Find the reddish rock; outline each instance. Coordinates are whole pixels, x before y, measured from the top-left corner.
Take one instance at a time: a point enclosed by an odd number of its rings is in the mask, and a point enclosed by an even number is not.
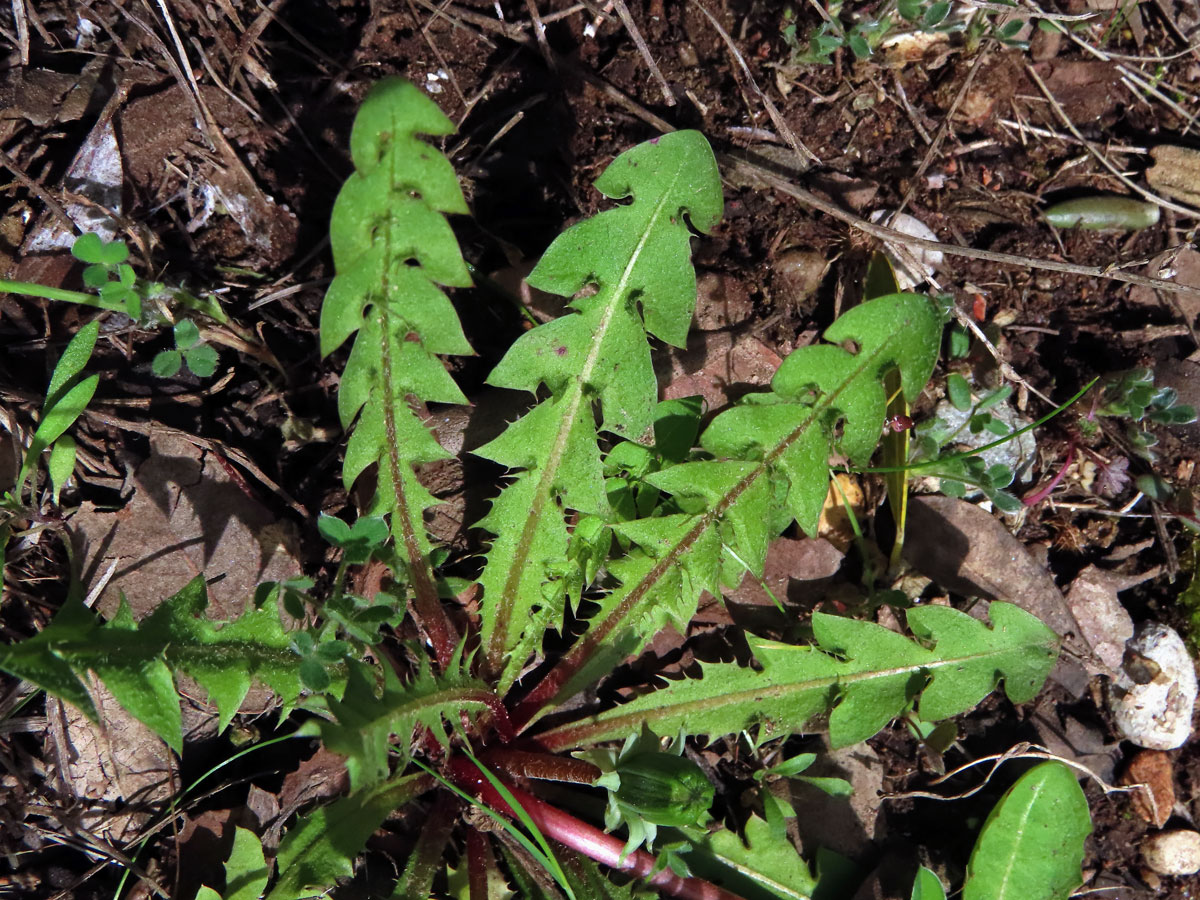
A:
[[[1170,817],[1175,803],[1175,792],[1173,782],[1173,767],[1169,753],[1157,750],[1142,750],[1132,758],[1121,779],[1123,785],[1145,784],[1147,788],[1131,794],[1133,809],[1142,818],[1160,828],[1164,826]]]

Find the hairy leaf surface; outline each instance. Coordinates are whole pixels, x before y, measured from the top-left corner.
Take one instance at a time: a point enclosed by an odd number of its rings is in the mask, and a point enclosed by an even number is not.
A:
[[[785,484],[788,511],[809,534],[814,533],[828,487],[830,456],[837,452],[860,464],[868,461],[882,433],[887,401],[882,379],[894,372],[907,399],[916,399],[936,363],[941,325],[928,299],[914,295],[894,294],[866,302],[844,314],[824,334],[831,343],[804,347],[791,354],[778,370],[769,393],[748,395],[741,404],[717,416],[701,437],[701,444],[716,460],[681,463],[648,476],[647,481],[702,511],[614,525],[614,530],[637,544],[641,553],[609,566],[621,585],[599,600],[602,609],[590,620],[588,632],[522,704],[517,722],[528,722],[612,668],[622,655],[636,653],[666,622],[688,622],[703,590],[718,595],[721,572],[761,574],[770,533],[773,480]]]
[[[383,685],[378,685],[375,670],[359,662],[350,664],[345,692],[340,699],[330,698],[327,704],[336,721],[321,721],[319,726],[322,739],[327,749],[346,756],[352,791],[382,782],[390,774],[389,754],[397,750],[406,757],[415,729],[423,727],[444,746],[447,740],[444,718],[454,723],[460,714],[479,714],[495,701],[486,685],[469,675],[457,659],[443,673],[434,674],[425,662],[408,683],[402,684],[390,667],[383,667]],[[400,738],[397,746],[392,743],[393,736]]]
[[[743,894],[765,895],[783,900],[808,900],[816,886],[816,882],[805,862],[788,839],[774,837],[767,822],[756,815],[751,815],[745,826],[745,842],[734,832],[724,829],[711,835],[685,858],[695,872],[727,889]]]
[[[392,812],[431,788],[435,783],[430,776],[421,774],[394,778],[343,798],[326,807],[320,807],[302,819],[285,835],[276,858],[277,883],[267,896],[267,900],[293,900],[324,895],[337,880],[353,875],[353,861],[362,851],[368,839]]]
[[[650,335],[680,347],[686,339],[696,295],[687,221],[704,233],[714,227],[723,209],[721,186],[711,149],[700,133],[685,131],[664,135],[619,155],[595,184],[608,198],[633,200],[571,227],[554,241],[527,280],[535,288],[573,298],[565,316],[527,332],[513,346],[488,378],[492,385],[534,392],[545,386],[550,396],[478,453],[518,472],[480,525],[495,535],[481,579],[484,647],[488,669],[500,674],[500,690],[507,690],[541,638],[549,614],[560,613],[565,585],[553,576],[567,561],[566,510],[601,515],[608,513],[597,434],[597,404],[603,429],[620,436],[642,440],[652,428],[658,390],[650,359]]]
[[[177,752],[182,752],[182,724],[179,696],[172,673],[183,672],[198,681],[218,708],[220,729],[224,729],[239,708],[253,680],[264,682],[287,704],[294,702],[300,691],[299,656],[290,649],[289,641],[273,603],[251,611],[222,627],[203,616],[208,601],[204,579],[199,576],[137,624],[126,605],[107,623],[77,600],[68,602],[47,628],[27,641],[0,649],[0,669],[28,680],[76,706],[96,721],[96,710],[82,679],[90,669],[103,681],[123,708],[165,740]]]
[[[259,900],[268,884],[269,871],[263,852],[261,839],[248,829],[235,827],[233,846],[224,867],[225,891],[221,894],[209,887],[201,887],[196,896],[197,900]]]
[[[968,710],[1001,682],[1013,703],[1032,700],[1057,659],[1058,637],[1035,617],[1011,604],[994,601],[989,608],[992,627],[952,608],[928,606],[908,610],[909,624],[920,643],[872,623],[817,613],[812,622],[819,646],[802,647],[751,638],[751,647],[762,666],[761,672],[731,663],[704,665],[702,678],[682,680],[616,708],[539,734],[537,739],[549,749],[559,750],[628,736],[646,725],[658,732],[724,736],[758,725],[760,739],[805,731],[817,719],[829,713],[830,739],[835,748],[870,738],[920,696],[918,712],[930,722]]]
[[[342,473],[347,489],[372,464],[380,466],[374,513],[392,513],[391,525],[426,611],[436,600],[427,560],[431,549],[423,523],[423,512],[436,501],[416,480],[412,466],[449,457],[409,406],[409,401],[463,403],[467,402],[436,355],[471,353],[454,310],[438,285],[469,286],[472,281],[444,214],[468,211],[450,162],[416,136],[452,134],[453,125],[421,90],[399,78],[388,78],[378,83],[368,94],[354,122],[350,145],[355,171],[342,187],[333,208],[330,236],[336,274],[325,297],[320,322],[322,356],[330,353],[358,332],[339,388],[338,407],[343,428],[352,429]],[[438,641],[439,659],[447,655],[454,645],[448,636]]]

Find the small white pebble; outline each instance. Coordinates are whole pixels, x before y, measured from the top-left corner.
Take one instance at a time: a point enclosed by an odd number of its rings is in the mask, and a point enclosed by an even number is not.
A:
[[[1185,829],[1178,829],[1155,834],[1149,837],[1142,843],[1141,850],[1144,859],[1149,868],[1160,875],[1183,876],[1195,874],[1200,871],[1200,833]]]
[[[1197,696],[1197,679],[1194,665],[1180,636],[1168,626],[1151,622],[1143,625],[1126,645],[1125,662],[1111,690],[1110,705],[1115,725],[1122,737],[1148,749],[1169,750],[1181,746],[1191,734],[1193,709]]]

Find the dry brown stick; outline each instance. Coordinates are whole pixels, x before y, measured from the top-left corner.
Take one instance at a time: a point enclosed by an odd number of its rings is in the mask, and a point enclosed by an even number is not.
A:
[[[1160,339],[1188,336],[1192,333],[1188,326],[1182,323],[1175,323],[1167,325],[1148,325],[1138,329],[1116,332],[1116,336],[1124,342],[1136,344],[1148,343]]]
[[[228,67],[227,77],[230,82],[236,82],[240,77],[240,71],[245,61],[267,27],[275,18],[277,12],[287,0],[271,0],[270,4],[263,8],[255,19],[242,35]]]
[[[1200,51],[1190,41],[1188,37],[1179,25],[1173,12],[1164,0],[1154,0],[1155,5],[1161,16],[1167,28],[1178,42],[1184,46],[1185,50],[1198,60],[1200,60]]]
[[[437,17],[444,19],[454,26],[461,27],[461,23],[465,22],[484,30],[499,34],[518,43],[534,46],[533,40],[523,30],[520,26],[495,19],[465,8],[458,7],[451,3],[444,3],[440,6],[428,0],[415,0]]]
[[[421,33],[424,40],[431,50],[439,63],[439,71],[446,74],[454,90],[464,107],[468,101],[458,81],[453,67],[439,48],[428,28],[422,27]],[[419,22],[417,11],[410,0],[407,1],[414,22]]]
[[[1024,268],[1031,268],[1120,282],[1200,298],[1200,288],[1151,277],[1124,272],[1111,267],[1088,266],[966,247],[954,244],[920,239],[866,220],[780,177],[767,169],[736,155],[722,154],[721,161],[723,165],[740,170],[745,175],[863,232],[879,239],[925,250],[935,250],[950,255],[983,260]]]
[[[926,145],[932,145],[932,139],[921,122],[917,111],[910,102],[898,71],[893,71],[893,81],[900,106],[906,114],[914,128]]]
[[[1186,134],[1195,124],[1197,114],[1189,112],[1172,98],[1166,94],[1155,84],[1145,79],[1140,73],[1119,62],[1115,68],[1120,75],[1122,83],[1131,93],[1136,98],[1150,105],[1142,93],[1147,94],[1162,103],[1186,121],[1181,133]]]
[[[536,5],[535,0],[525,0],[525,4],[533,24],[533,31],[544,59],[549,70],[553,73],[557,73],[557,64],[553,53],[548,43],[545,33],[546,29]]]
[[[219,146],[212,138],[211,132],[216,128],[215,122],[204,102],[199,85],[184,45],[165,0],[156,0],[164,21],[178,53],[178,60],[171,59],[169,51],[166,55],[168,62],[180,77],[181,86],[191,87],[191,95],[196,112],[196,124],[199,131],[209,137],[210,141],[215,148]]]
[[[23,66],[28,66],[30,62],[30,44],[28,22],[24,0],[12,0],[12,12],[16,29],[20,63]]]
[[[8,169],[23,186],[42,201],[51,212],[62,221],[69,230],[76,230],[75,224],[63,207],[53,196],[50,191],[26,173],[22,167],[4,150],[0,147],[0,165]]]
[[[627,7],[624,0],[613,0],[613,5],[624,26],[629,33],[637,48],[659,85],[664,97],[664,102],[669,106],[674,107],[677,102],[669,86],[657,65],[646,42],[642,36]]]
[[[759,98],[776,128],[785,139],[800,161],[820,165],[821,160],[799,140],[769,97],[759,87],[740,52],[728,34],[711,12],[698,0],[690,1],[703,13],[726,45],[751,88]]]
[[[1033,67],[1027,64],[1025,69],[1048,102],[1055,114],[1066,128],[1078,139],[1088,152],[1116,177],[1121,183],[1145,199],[1158,205],[1190,218],[1200,217],[1200,212],[1173,202],[1144,189],[1119,170],[1093,143],[1083,136]]]
[[[631,114],[662,133],[669,133],[677,130],[675,126],[643,107],[598,75],[564,57],[556,56],[558,65],[578,76],[627,110]],[[531,50],[537,50],[536,40],[517,26],[503,22],[448,4],[441,9],[428,0],[415,0],[422,6],[436,13],[454,24],[461,26],[461,22],[455,22],[454,18],[491,32],[499,34],[512,41]]]

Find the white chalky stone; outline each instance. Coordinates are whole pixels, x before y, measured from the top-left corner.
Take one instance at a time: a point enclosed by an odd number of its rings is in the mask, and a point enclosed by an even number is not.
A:
[[[1164,751],[1180,747],[1191,734],[1194,702],[1197,696],[1197,679],[1194,665],[1181,638],[1173,629],[1158,623],[1145,623],[1126,644],[1126,665],[1119,670],[1110,701],[1115,725],[1123,737],[1142,747]],[[1135,669],[1141,680],[1149,677],[1148,683],[1138,684],[1127,669]]]
[[[1200,872],[1200,832],[1183,829],[1158,833],[1147,838],[1140,849],[1148,867],[1160,875],[1179,876],[1191,875]]]

